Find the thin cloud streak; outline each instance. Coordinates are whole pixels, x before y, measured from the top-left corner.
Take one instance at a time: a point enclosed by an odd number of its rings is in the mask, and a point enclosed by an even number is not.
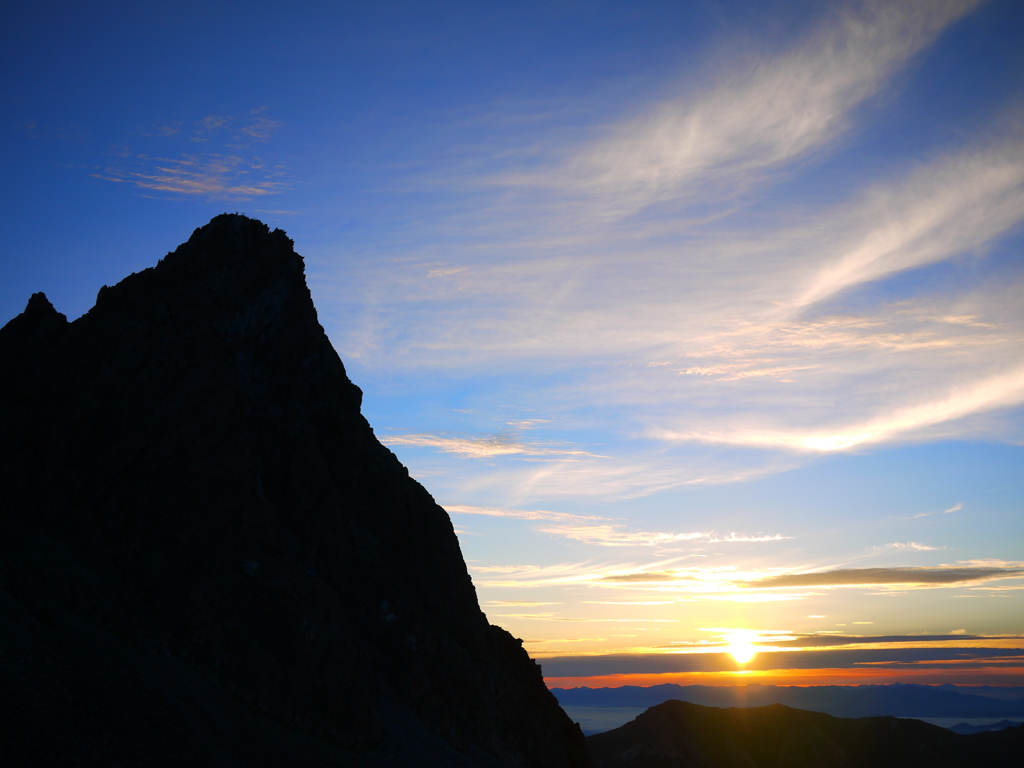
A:
[[[623,524],[612,522],[609,518],[597,516],[579,515],[541,510],[521,510],[480,507],[465,505],[445,505],[448,513],[477,515],[537,521],[550,521],[561,524],[540,526],[534,529],[541,533],[560,536],[593,545],[619,547],[624,546],[666,546],[679,543],[694,542],[721,543],[758,543],[780,541],[792,538],[781,534],[769,535],[760,534],[753,535],[731,532],[723,537],[713,532],[665,532],[631,531]]]
[[[697,540],[705,538],[709,535],[698,532],[680,533],[629,531],[623,525],[592,525],[588,526],[547,526],[539,528],[538,532],[561,536],[589,544],[604,546],[647,546],[666,545]]]
[[[828,453],[905,438],[920,430],[977,413],[1018,405],[1024,401],[1024,366],[956,390],[944,398],[904,408],[858,425],[829,431],[819,430],[756,430],[728,433],[683,433],[664,431],[653,435],[669,441],[683,441],[694,440],[703,442],[788,449],[798,451]]]
[[[667,546],[673,544],[687,542],[730,543],[759,543],[786,540],[792,537],[779,535],[749,535],[733,533],[720,537],[713,532],[687,532],[683,533],[661,532],[629,531],[622,525],[603,525],[546,526],[538,528],[539,532],[562,536],[589,544],[604,546]]]
[[[943,635],[862,636],[826,634],[800,634],[790,639],[758,638],[758,641],[779,648],[808,648],[865,645],[874,645],[886,647],[897,647],[910,645],[953,642],[960,643],[1004,639],[997,636],[972,635],[961,632]]]
[[[612,462],[584,457],[568,459],[541,458],[527,465],[516,467],[500,467],[456,482],[457,491],[447,491],[445,495],[461,497],[483,494],[499,498],[508,505],[523,505],[535,501],[586,496],[604,500],[612,499],[625,500],[643,497],[657,491],[689,486],[712,485],[747,481],[777,473],[796,465],[789,457],[769,457],[753,466],[734,466],[723,460],[676,458],[651,453],[648,444],[629,458]]]
[[[921,169],[896,188],[881,187],[866,194],[863,202],[853,216],[868,224],[857,228],[838,256],[828,259],[792,305],[795,310],[823,300],[851,286],[976,250],[1024,218],[1024,147],[1018,141],[977,152],[969,152],[935,162]]]
[[[950,514],[955,513],[963,509],[963,503],[957,503],[951,507],[940,512],[935,511],[919,513],[911,516],[902,518],[903,519],[910,519],[910,520],[928,517],[938,514]]]
[[[469,435],[451,435],[440,433],[424,433],[420,434],[392,435],[380,438],[385,445],[405,445],[437,448],[445,452],[471,458],[485,458],[520,454],[532,456],[548,455],[553,456],[578,456],[597,457],[596,455],[583,451],[554,446],[522,443],[513,436],[506,434],[498,434],[477,436]]]
[[[892,585],[952,585],[1019,577],[1024,576],[1024,566],[975,566],[953,567],[930,567],[864,568],[841,569],[816,573],[786,574],[770,576],[743,584],[749,588],[775,588]]]
[[[903,550],[926,551],[938,551],[945,548],[928,545],[918,542],[911,541],[909,542],[895,542],[870,549],[873,555],[884,551]]]
[[[455,504],[443,506],[450,513],[513,518],[529,520],[548,520],[573,523],[585,524],[595,521],[608,519],[600,517],[580,515],[542,510],[520,510]]]

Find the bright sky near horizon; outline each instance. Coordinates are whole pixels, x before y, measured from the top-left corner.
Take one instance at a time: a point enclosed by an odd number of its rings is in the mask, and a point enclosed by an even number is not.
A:
[[[9,6],[0,35],[4,250],[0,258],[0,324],[15,316],[40,289],[71,319],[89,309],[99,287],[153,264],[218,212],[240,211],[288,231],[302,256],[321,321],[364,396],[364,411],[379,436],[449,512],[489,619],[524,639],[554,685],[678,682],[928,682],[1024,684],[1024,4],[1011,0],[364,3],[171,2],[86,4],[42,1]],[[745,664],[722,652],[730,646],[760,651]]]

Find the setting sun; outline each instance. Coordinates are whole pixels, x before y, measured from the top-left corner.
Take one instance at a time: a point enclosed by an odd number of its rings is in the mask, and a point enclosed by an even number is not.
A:
[[[727,638],[728,643],[727,650],[730,655],[740,664],[745,664],[751,660],[756,654],[756,648],[750,641],[748,634],[744,633],[742,634],[734,634]]]

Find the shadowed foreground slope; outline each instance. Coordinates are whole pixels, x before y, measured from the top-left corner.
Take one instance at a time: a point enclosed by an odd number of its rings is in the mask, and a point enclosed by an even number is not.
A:
[[[821,713],[794,709],[778,704],[763,707],[722,709],[677,701],[668,701],[651,708],[621,728],[586,738],[590,753],[599,768],[967,768],[971,766],[1004,768],[1024,766],[1024,725],[998,732],[964,736],[921,721],[888,717],[844,719]]]
[[[0,333],[0,670],[5,688],[0,719],[0,764],[285,765],[353,764],[581,766],[589,764],[581,734],[544,687],[539,668],[510,634],[489,624],[480,609],[448,516],[374,435],[360,412],[361,396],[319,325],[299,258],[284,233],[236,214],[217,217],[157,265],[100,291],[95,308],[71,324],[40,293]]]

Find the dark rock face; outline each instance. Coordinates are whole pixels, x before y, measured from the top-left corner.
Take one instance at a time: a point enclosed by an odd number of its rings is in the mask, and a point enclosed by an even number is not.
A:
[[[95,308],[71,324],[39,293],[0,333],[0,587],[23,620],[19,632],[60,630],[68,643],[83,626],[102,635],[103,659],[141,653],[139,665],[171,658],[247,711],[371,762],[417,729],[428,735],[407,747],[407,754],[461,755],[483,765],[576,766],[589,765],[580,731],[559,708],[519,641],[485,621],[447,514],[375,437],[360,411],[361,396],[320,327],[304,278],[303,264],[286,235],[240,215],[217,216],[159,264],[100,291]]]
[[[621,728],[587,737],[588,748],[599,768],[964,768],[968,766],[1024,766],[1024,726],[988,733],[966,736],[917,720],[882,717],[845,719],[777,704],[763,707],[722,709],[673,700],[654,706]]]

